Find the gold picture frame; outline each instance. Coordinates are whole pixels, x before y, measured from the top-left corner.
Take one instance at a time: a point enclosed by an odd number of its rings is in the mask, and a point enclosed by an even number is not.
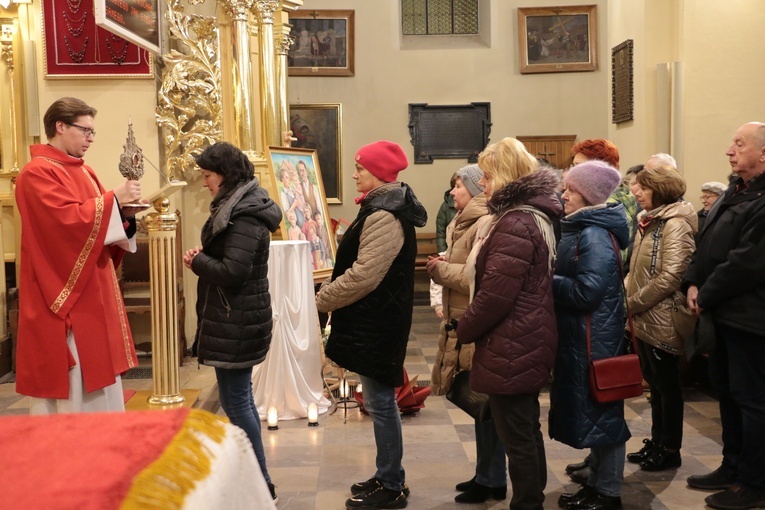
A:
[[[269,146],[267,153],[267,159],[275,187],[275,200],[279,205],[283,214],[281,229],[284,240],[307,240],[311,245],[311,260],[314,271],[314,280],[318,281],[330,276],[335,264],[337,249],[323,186],[317,151],[313,149],[290,148],[274,146]]]
[[[289,14],[289,22],[292,27],[290,35],[296,40],[288,52],[288,76],[325,76],[346,77],[355,75],[354,43],[355,39],[355,10],[298,10]]]
[[[342,204],[342,105],[338,103],[323,103],[321,104],[291,104],[289,108],[290,126],[295,140],[291,147],[316,149],[322,171],[322,178],[327,204]]]
[[[541,8],[518,8],[519,65],[521,74],[594,71],[598,69],[598,38],[597,5],[547,7]]]

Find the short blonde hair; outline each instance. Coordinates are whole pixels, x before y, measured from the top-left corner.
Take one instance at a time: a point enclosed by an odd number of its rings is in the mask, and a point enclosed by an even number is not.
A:
[[[486,174],[490,175],[494,181],[493,189],[498,190],[510,183],[537,170],[539,166],[537,159],[529,153],[521,142],[514,138],[507,137],[496,143],[490,145],[479,155],[478,164],[481,170]]]
[[[658,167],[650,168],[645,168],[636,175],[636,182],[643,188],[649,189],[653,192],[652,205],[654,208],[664,205],[673,203],[683,196],[686,191],[686,185],[685,181],[679,172],[672,166],[666,164]]]

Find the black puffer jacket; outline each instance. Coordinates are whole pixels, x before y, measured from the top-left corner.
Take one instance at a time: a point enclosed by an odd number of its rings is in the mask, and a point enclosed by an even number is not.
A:
[[[392,214],[401,225],[404,235],[404,243],[381,282],[375,289],[357,301],[333,311],[331,331],[326,348],[326,355],[342,367],[390,386],[400,386],[403,382],[403,366],[412,318],[416,245],[415,227],[424,226],[427,220],[427,213],[408,186],[402,183],[389,191],[364,201],[357,217],[344,235],[338,250],[332,277],[333,281],[352,267],[358,257],[361,237],[366,219],[375,212],[382,210]],[[373,237],[390,235],[386,232],[369,232]]]
[[[735,194],[736,186],[743,185],[743,180],[739,177],[713,205],[697,238],[697,249],[685,275],[684,282],[685,289],[692,284],[699,288],[698,305],[711,314],[714,321],[761,336],[765,335],[765,314],[763,310],[765,303],[765,174],[752,179],[746,189]]]
[[[550,437],[575,448],[581,448],[621,444],[630,438],[630,432],[624,419],[624,401],[600,404],[590,397],[588,378],[589,364],[586,345],[586,321],[589,314],[593,360],[624,354],[624,315],[622,281],[618,264],[618,255],[613,245],[612,234],[621,250],[629,243],[629,227],[622,204],[608,204],[600,207],[581,209],[563,219],[561,223],[562,237],[558,247],[558,256],[553,285],[559,341],[550,398],[549,429]]]
[[[200,363],[211,366],[233,369],[251,367],[263,361],[269,348],[272,329],[272,315],[267,275],[269,250],[269,234],[278,228],[282,215],[281,210],[268,196],[267,192],[254,179],[214,198],[211,208],[212,213],[202,229],[203,251],[194,257],[191,269],[199,277],[196,309],[198,320],[195,342]]]

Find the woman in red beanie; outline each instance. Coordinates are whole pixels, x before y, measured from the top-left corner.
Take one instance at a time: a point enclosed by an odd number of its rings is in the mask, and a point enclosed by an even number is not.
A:
[[[325,354],[339,365],[359,374],[364,390],[364,404],[373,421],[377,453],[376,462],[377,470],[373,477],[351,486],[352,497],[345,502],[348,509],[405,508],[409,493],[402,464],[403,449],[400,417],[395,395],[395,387],[403,384],[403,366],[412,317],[414,284],[414,264],[417,251],[415,229],[427,223],[427,213],[407,184],[397,181],[398,173],[408,167],[408,160],[400,146],[392,142],[380,141],[362,147],[357,153],[353,177],[360,196],[355,200],[361,207],[357,216],[344,235],[338,249],[332,277],[323,284],[317,297],[318,311],[332,312],[332,327]]]

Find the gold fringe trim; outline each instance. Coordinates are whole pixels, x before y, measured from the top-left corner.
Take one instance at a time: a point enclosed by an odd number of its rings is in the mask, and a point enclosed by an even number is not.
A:
[[[136,476],[128,493],[120,508],[124,510],[173,510],[182,508],[186,497],[195,487],[197,483],[211,474],[211,460],[208,451],[198,435],[202,434],[218,443],[222,442],[226,434],[224,423],[216,415],[200,410],[192,409],[179,431],[160,456]]]

